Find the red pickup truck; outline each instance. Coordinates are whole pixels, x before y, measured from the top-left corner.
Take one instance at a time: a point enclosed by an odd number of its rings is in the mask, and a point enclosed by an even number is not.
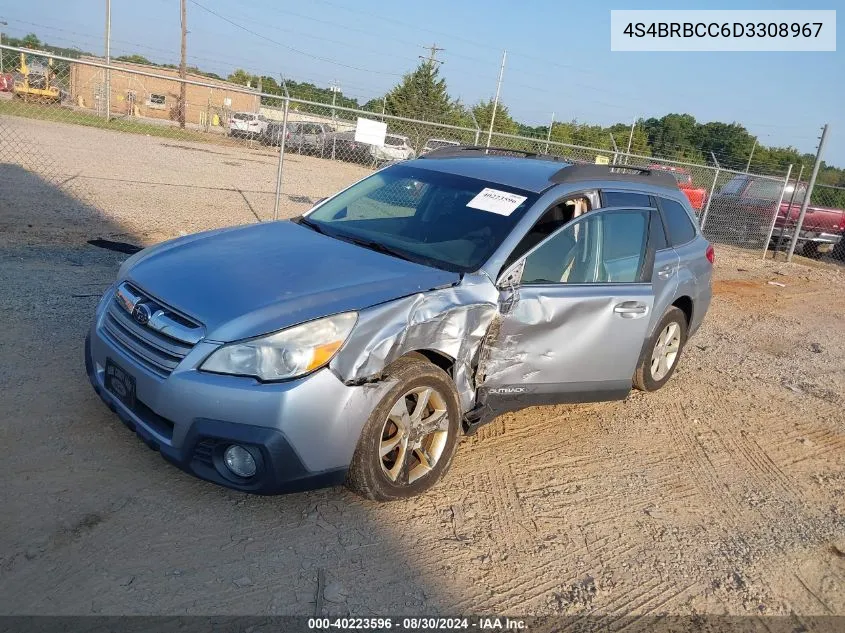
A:
[[[672,166],[656,164],[648,165],[648,169],[667,171],[671,173],[677,181],[679,189],[686,195],[692,207],[697,215],[701,211],[705,204],[707,193],[706,188],[696,187],[693,183],[691,174],[683,168]]]
[[[727,241],[740,244],[749,241],[762,242],[769,231],[774,207],[781,195],[782,182],[743,174],[735,176],[713,197],[705,224],[705,233],[712,236],[718,241]],[[809,204],[798,240],[800,251],[804,256],[816,258],[834,249],[845,232],[845,210],[824,207]],[[787,186],[775,221],[772,242],[776,243],[783,234],[784,240],[791,240],[806,193],[806,183],[799,183],[797,193],[793,183]]]

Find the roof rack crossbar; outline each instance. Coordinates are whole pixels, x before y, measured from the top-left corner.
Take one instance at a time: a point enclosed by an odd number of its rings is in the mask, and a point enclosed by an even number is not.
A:
[[[563,168],[552,175],[549,180],[556,184],[576,181],[591,180],[638,182],[669,187],[677,189],[677,181],[671,173],[662,170],[623,165],[577,164]]]

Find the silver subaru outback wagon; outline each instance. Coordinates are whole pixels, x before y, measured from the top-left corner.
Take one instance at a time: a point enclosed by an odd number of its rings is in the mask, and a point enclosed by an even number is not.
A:
[[[223,229],[183,237],[143,250],[127,260],[100,302],[86,341],[86,370],[97,393],[140,438],[174,464],[198,477],[246,492],[276,493],[344,483],[369,499],[388,500],[419,494],[443,478],[462,438],[501,413],[535,405],[624,399],[632,387],[652,392],[669,381],[688,337],[700,327],[711,299],[712,246],[700,235],[687,200],[670,174],[643,169],[571,164],[536,156],[517,156],[471,147],[447,148],[376,172],[292,220]]]

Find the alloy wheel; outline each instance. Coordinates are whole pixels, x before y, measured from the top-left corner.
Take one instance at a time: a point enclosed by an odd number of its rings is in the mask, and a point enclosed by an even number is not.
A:
[[[410,484],[431,472],[435,467],[443,454],[448,438],[448,412],[444,396],[432,387],[418,387],[407,392],[394,403],[383,425],[379,450],[379,455],[382,471],[391,482],[403,485]]]
[[[681,334],[680,326],[674,322],[670,322],[663,330],[659,336],[654,346],[651,358],[651,372],[652,378],[656,381],[660,381],[667,375],[674,365],[680,350]]]

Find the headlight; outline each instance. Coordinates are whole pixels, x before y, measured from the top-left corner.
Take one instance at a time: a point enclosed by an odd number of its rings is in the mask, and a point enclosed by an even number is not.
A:
[[[245,341],[225,345],[210,355],[200,368],[206,371],[227,374],[254,376],[265,381],[286,379],[302,375],[326,365],[342,347],[350,334],[357,320],[357,312],[348,312],[316,320],[269,335]]]

